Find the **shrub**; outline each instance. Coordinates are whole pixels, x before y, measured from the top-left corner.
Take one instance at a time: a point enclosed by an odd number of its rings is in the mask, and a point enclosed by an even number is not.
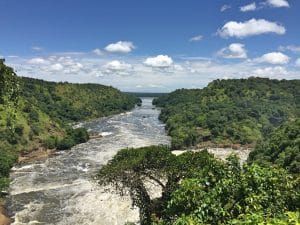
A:
[[[65,150],[69,149],[75,145],[76,144],[73,138],[69,136],[66,137],[60,141],[58,142],[57,147],[58,150]]]

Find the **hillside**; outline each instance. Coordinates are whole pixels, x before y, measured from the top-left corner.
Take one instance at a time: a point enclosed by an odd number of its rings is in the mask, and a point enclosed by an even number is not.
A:
[[[292,173],[296,173],[300,174],[300,118],[294,121],[290,121],[282,125],[273,133],[269,139],[262,143],[260,143],[256,146],[255,150],[250,153],[248,161],[252,163],[254,162],[264,166],[274,164],[286,169]]]
[[[42,148],[48,148],[67,149],[79,143],[86,142],[89,138],[86,130],[82,128],[74,129],[70,126],[71,123],[84,120],[111,115],[132,109],[140,100],[132,95],[124,94],[114,88],[96,84],[81,84],[59,83],[50,82],[28,78],[23,78],[17,77],[12,68],[5,65],[3,60],[0,61],[0,191],[7,185],[7,176],[10,168],[14,163],[18,155]]]
[[[168,133],[172,138],[172,144],[173,148],[180,148],[185,146],[206,145],[230,145],[235,144],[253,146],[260,140],[267,138],[274,129],[286,121],[300,117],[300,80],[272,80],[264,78],[250,78],[248,79],[224,80],[216,80],[212,82],[206,87],[202,89],[193,89],[191,90],[181,89],[155,99],[153,103],[162,108],[160,119],[165,122]]]

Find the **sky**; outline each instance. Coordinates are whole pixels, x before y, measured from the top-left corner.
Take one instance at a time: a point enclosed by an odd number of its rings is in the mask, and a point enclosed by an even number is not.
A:
[[[14,68],[18,75],[54,81],[64,81],[82,83],[98,83],[113,86],[123,91],[142,92],[169,92],[179,88],[202,88],[215,79],[247,78],[251,76],[278,79],[300,79],[300,0],[149,0],[0,0],[0,57],[6,59],[6,63]]]

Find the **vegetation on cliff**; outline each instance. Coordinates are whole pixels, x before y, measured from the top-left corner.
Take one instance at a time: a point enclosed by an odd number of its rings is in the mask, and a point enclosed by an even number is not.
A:
[[[294,119],[300,116],[300,80],[272,80],[265,78],[250,78],[248,79],[222,80],[215,80],[206,87],[202,89],[181,89],[155,99],[153,103],[162,108],[160,119],[165,122],[168,133],[172,138],[172,148],[178,148],[196,145],[200,143],[229,145],[233,144],[250,145],[254,146],[258,141],[267,138],[272,132],[277,127],[287,120]]]
[[[261,165],[267,165],[274,164],[286,169],[291,173],[295,173],[300,174],[300,118],[296,119],[297,120],[287,122],[281,126],[273,133],[269,139],[264,142],[259,143],[254,150],[250,153],[248,161],[251,162],[255,162]]]
[[[87,131],[83,128],[72,129],[71,124],[76,122],[123,112],[132,108],[139,102],[139,99],[131,95],[125,94],[114,88],[95,84],[77,84],[48,82],[31,78],[18,77],[12,69],[4,64],[4,60],[0,60],[0,191],[4,189],[8,184],[7,177],[9,170],[16,160],[18,155],[42,148],[56,148],[60,150],[67,149],[79,143],[86,142],[89,138]]]

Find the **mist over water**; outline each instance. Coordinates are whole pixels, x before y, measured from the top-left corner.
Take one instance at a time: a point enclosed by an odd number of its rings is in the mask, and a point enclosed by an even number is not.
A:
[[[12,169],[11,176],[10,196],[8,198],[8,210],[15,220],[14,225],[34,225],[38,224],[61,225],[122,225],[127,221],[138,221],[138,210],[132,208],[130,198],[126,196],[121,197],[116,194],[105,192],[103,187],[99,187],[91,178],[99,168],[115,155],[118,150],[129,147],[138,147],[161,144],[169,144],[169,139],[166,135],[164,129],[164,124],[158,121],[159,110],[155,109],[152,105],[152,98],[143,98],[143,105],[134,109],[133,111],[110,117],[95,120],[82,125],[94,133],[102,134],[102,138],[90,140],[89,142],[75,146],[71,150],[59,152],[56,156],[47,159],[43,161],[39,161],[28,164],[17,166]]]

